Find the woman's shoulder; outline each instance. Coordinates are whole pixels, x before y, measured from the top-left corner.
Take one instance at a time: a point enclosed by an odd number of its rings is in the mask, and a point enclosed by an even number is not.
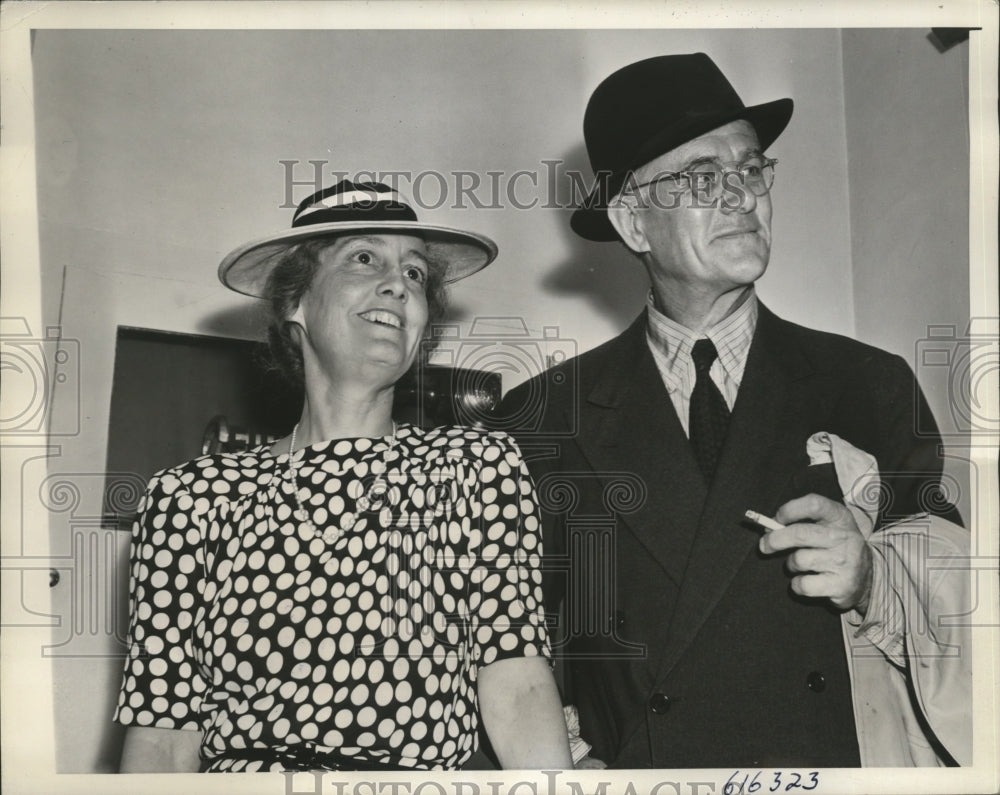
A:
[[[175,497],[185,493],[194,496],[222,497],[228,492],[238,490],[238,483],[258,480],[261,475],[267,475],[273,467],[273,459],[264,447],[236,453],[214,453],[202,455],[182,463],[159,470],[152,475],[147,484],[147,495],[158,497]]]
[[[405,433],[399,436],[417,457],[428,460],[440,457],[454,458],[458,456],[465,458],[489,459],[499,456],[521,456],[520,451],[513,437],[503,431],[490,430],[480,427],[456,425],[445,425],[432,428],[421,428],[417,426],[405,426]]]

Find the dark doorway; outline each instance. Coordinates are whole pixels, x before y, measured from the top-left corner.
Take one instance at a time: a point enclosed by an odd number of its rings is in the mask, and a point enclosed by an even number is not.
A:
[[[155,471],[192,459],[210,449],[213,419],[222,418],[230,436],[245,435],[244,447],[288,434],[300,414],[300,397],[286,385],[281,376],[267,365],[265,344],[250,341],[119,327],[117,337],[111,404],[104,511],[106,525],[112,523],[124,530],[129,529],[139,497],[133,484],[147,481]]]

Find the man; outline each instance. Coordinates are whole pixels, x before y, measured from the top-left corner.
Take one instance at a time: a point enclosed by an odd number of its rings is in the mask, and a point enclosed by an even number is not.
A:
[[[930,413],[903,359],[844,337],[807,329],[775,317],[756,297],[753,284],[767,269],[771,243],[771,188],[775,162],[764,154],[792,117],[790,98],[747,107],[709,57],[696,54],[652,58],[624,67],[597,87],[587,107],[583,132],[598,185],[572,219],[573,230],[591,241],[622,241],[645,267],[652,287],[647,307],[631,326],[616,338],[512,391],[501,408],[501,417],[532,416],[525,408],[541,394],[545,404],[536,425],[519,433],[545,508],[550,614],[562,608],[566,696],[579,710],[582,737],[593,746],[592,755],[615,767],[840,767],[879,763],[860,743],[842,615],[862,630],[873,595],[873,549],[843,501],[844,488],[832,463],[811,466],[806,441],[821,431],[875,457],[883,483],[876,525],[935,507],[941,466],[938,438],[916,438],[915,411]],[[784,527],[763,533],[744,518],[748,508],[775,517]],[[610,514],[614,517],[612,537],[594,535],[593,527]],[[937,762],[955,761],[929,732]]]

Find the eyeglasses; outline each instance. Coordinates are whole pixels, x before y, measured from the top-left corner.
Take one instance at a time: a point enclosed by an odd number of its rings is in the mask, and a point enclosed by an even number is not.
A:
[[[668,183],[670,194],[674,199],[688,192],[699,198],[717,197],[723,189],[738,195],[745,189],[758,196],[768,193],[774,181],[774,168],[778,160],[757,155],[742,161],[725,162],[713,161],[700,162],[683,171],[664,173],[649,181],[626,187],[632,190]],[[661,206],[677,206],[675,201]],[[664,198],[653,194],[652,199]]]

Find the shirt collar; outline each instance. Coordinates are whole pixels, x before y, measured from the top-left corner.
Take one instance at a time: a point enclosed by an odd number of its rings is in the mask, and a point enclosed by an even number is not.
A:
[[[759,313],[756,293],[752,288],[750,294],[737,309],[720,321],[702,336],[663,315],[654,305],[653,294],[651,290],[647,300],[647,336],[651,345],[655,346],[669,374],[680,380],[681,373],[688,368],[694,343],[703,336],[709,337],[718,351],[719,361],[726,373],[737,385],[741,382]]]

